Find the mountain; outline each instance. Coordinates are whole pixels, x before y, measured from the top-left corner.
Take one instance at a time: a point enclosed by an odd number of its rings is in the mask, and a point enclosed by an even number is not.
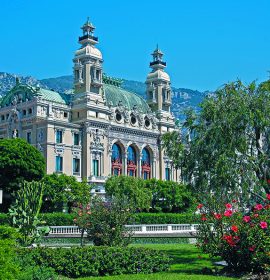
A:
[[[4,72],[0,72],[0,97],[2,96],[14,86],[16,82],[16,77],[18,77],[21,83],[29,84],[30,85],[35,86],[39,85],[41,87],[54,90],[60,92],[64,92],[72,89],[73,85],[73,76],[71,75],[52,78],[43,79],[39,80],[31,76],[20,76]],[[202,92],[195,90],[183,88],[178,88],[172,87],[172,105],[171,110],[174,114],[177,119],[184,120],[184,111],[189,108],[193,108],[197,112],[199,108],[198,105],[209,92]],[[146,87],[144,83],[139,81],[127,80],[123,79],[122,87],[127,90],[135,92],[144,98],[145,96]]]

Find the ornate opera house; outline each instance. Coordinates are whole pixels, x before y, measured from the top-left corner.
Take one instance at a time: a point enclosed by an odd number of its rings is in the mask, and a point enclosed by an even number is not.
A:
[[[25,139],[43,153],[47,164],[47,173],[57,172],[75,176],[79,181],[86,177],[89,183],[94,183],[96,187],[94,191],[104,193],[103,183],[108,176],[121,174],[145,178],[153,178],[178,181],[179,173],[172,167],[170,159],[165,155],[161,147],[161,134],[175,129],[175,120],[170,111],[171,99],[170,77],[164,70],[167,64],[163,60],[163,53],[157,48],[153,53],[153,60],[150,64],[151,70],[146,79],[147,91],[147,101],[135,93],[121,88],[121,80],[109,77],[103,74],[103,55],[97,47],[98,39],[94,34],[94,27],[88,20],[82,27],[83,34],[79,39],[80,48],[75,52],[74,61],[74,86],[72,92],[62,93],[37,87],[20,84],[17,79],[15,87],[2,99],[0,111],[0,138],[11,138],[20,137]]]

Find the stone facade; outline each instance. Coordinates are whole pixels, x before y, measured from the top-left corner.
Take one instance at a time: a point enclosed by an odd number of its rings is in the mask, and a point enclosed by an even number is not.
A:
[[[121,174],[145,178],[154,178],[178,181],[179,172],[173,168],[170,160],[164,153],[161,147],[161,135],[166,132],[175,130],[175,120],[170,111],[171,100],[170,77],[164,70],[166,64],[162,59],[163,53],[157,48],[153,54],[153,60],[150,64],[152,70],[147,77],[147,102],[136,94],[125,90],[121,86],[121,80],[103,75],[103,60],[101,52],[95,46],[98,42],[98,38],[93,35],[94,27],[88,20],[82,27],[83,36],[79,37],[80,48],[75,52],[74,63],[74,91],[67,93],[59,93],[54,91],[21,84],[17,81],[15,87],[2,99],[0,111],[0,138],[24,138],[30,143],[39,149],[46,159],[47,173],[57,172],[75,176],[79,180],[85,178],[96,186],[95,191],[104,193],[103,183],[108,176]]]

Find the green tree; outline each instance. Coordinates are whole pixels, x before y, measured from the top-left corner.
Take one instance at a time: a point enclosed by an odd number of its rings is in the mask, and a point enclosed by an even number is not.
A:
[[[175,182],[171,181],[167,181],[154,179],[144,181],[146,188],[151,190],[152,194],[152,208],[157,211],[161,210],[164,212],[182,212],[192,208],[191,207],[193,204],[193,196],[191,192],[185,184]]]
[[[226,85],[204,100],[201,105],[201,112],[197,115],[189,111],[184,128],[187,132],[187,138],[182,137],[181,141],[185,144],[183,148],[180,144],[180,139],[175,139],[175,136],[171,135],[166,136],[172,143],[177,142],[175,145],[168,145],[168,139],[164,141],[167,154],[178,164],[180,156],[176,154],[177,149],[183,159],[180,164],[182,171],[182,176],[190,183],[194,190],[201,198],[210,199],[209,194],[214,192],[217,207],[222,201],[227,201],[232,197],[244,201],[243,208],[250,199],[251,196],[259,198],[261,193],[268,192],[269,188],[270,171],[269,167],[270,149],[269,133],[270,123],[270,83],[269,81],[257,86],[254,82],[246,86],[240,80]]]
[[[74,176],[69,176],[65,174],[60,174],[52,173],[54,174],[45,175],[42,181],[45,185],[44,190],[44,205],[45,205],[43,210],[48,211],[62,210],[64,206],[68,204],[70,205],[76,203],[81,204],[79,203],[85,204],[89,202],[90,198],[90,193],[91,187],[86,181],[78,182]]]
[[[106,194],[107,194],[120,200],[123,199],[127,199],[130,207],[138,209],[149,209],[151,205],[152,198],[152,194],[150,189],[145,186],[144,180],[128,176],[113,176],[108,179],[105,183]]]
[[[23,182],[24,180],[29,181],[35,180],[36,181],[40,180],[45,174],[45,161],[43,155],[34,147],[29,144],[24,140],[19,138],[17,139],[0,139],[0,187],[6,192],[10,193],[18,190],[19,184]]]

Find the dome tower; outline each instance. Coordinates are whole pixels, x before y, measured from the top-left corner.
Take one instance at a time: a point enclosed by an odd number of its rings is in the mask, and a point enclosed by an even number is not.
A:
[[[171,98],[170,78],[168,74],[163,70],[166,66],[166,62],[163,61],[163,54],[161,50],[157,47],[152,54],[153,58],[153,62],[150,62],[150,66],[152,70],[148,75],[146,80],[147,92],[147,101],[149,105],[153,111],[163,111],[170,112]]]
[[[94,36],[94,32],[95,28],[88,18],[84,25],[81,28],[83,32],[83,35],[79,37],[79,42],[82,47],[75,52],[75,56],[73,60],[74,64],[74,87],[75,93],[88,93],[101,94],[102,80],[102,65],[103,61],[101,52],[95,46],[98,42],[98,37]]]

